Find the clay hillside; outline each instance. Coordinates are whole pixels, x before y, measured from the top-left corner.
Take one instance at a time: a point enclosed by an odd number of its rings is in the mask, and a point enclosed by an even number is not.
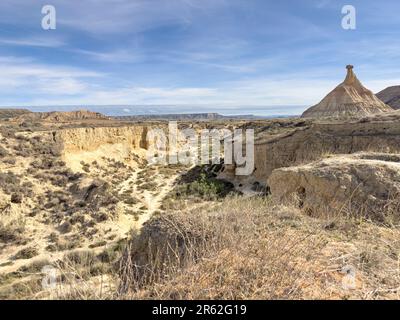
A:
[[[376,95],[377,97],[385,103],[390,106],[394,109],[400,109],[400,86],[392,86],[383,90]]]
[[[349,65],[347,67],[347,75],[343,83],[339,85],[331,92],[318,104],[310,108],[303,113],[302,117],[319,118],[324,118],[328,117],[335,118],[358,117],[390,111],[393,109],[381,101],[369,90],[363,86],[356,76],[353,71],[353,66]]]

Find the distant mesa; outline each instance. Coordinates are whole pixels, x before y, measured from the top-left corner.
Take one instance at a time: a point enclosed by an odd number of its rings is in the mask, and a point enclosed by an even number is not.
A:
[[[19,116],[14,119],[20,121],[37,121],[60,122],[64,122],[86,120],[109,120],[110,118],[100,113],[86,110],[75,110],[77,111],[59,112],[61,111],[47,112],[42,112],[26,113]]]
[[[223,119],[224,117],[217,113],[189,113],[185,114],[145,114],[141,115],[119,116],[115,116],[116,119],[129,121],[132,120],[210,120]]]
[[[391,107],[387,105],[379,99],[369,90],[363,86],[354,73],[352,65],[347,65],[347,75],[343,83],[339,85],[332,91],[318,104],[307,109],[302,115],[303,118],[337,118],[362,117],[374,114],[393,111]]]
[[[137,121],[152,120],[181,121],[191,121],[189,120],[198,121],[224,120],[245,119],[256,119],[260,117],[252,115],[239,115],[225,116],[218,113],[184,113],[180,114],[151,114],[123,116],[117,116],[113,118],[125,121]]]
[[[400,109],[400,86],[392,86],[383,90],[376,95],[377,97],[385,103],[390,106],[394,109]]]

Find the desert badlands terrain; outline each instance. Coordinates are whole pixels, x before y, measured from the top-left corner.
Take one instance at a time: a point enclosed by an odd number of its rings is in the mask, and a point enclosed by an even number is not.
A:
[[[34,113],[24,110],[0,109],[0,299],[338,299],[400,299],[400,201],[400,113],[380,100],[356,78],[352,66],[348,66],[346,79],[319,104],[311,108],[300,118],[261,120],[219,119],[183,119],[178,125],[199,131],[204,128],[255,129],[254,172],[248,176],[235,176],[235,164],[199,165],[151,165],[145,157],[149,144],[146,134],[153,128],[166,129],[168,122],[157,119],[116,119],[89,111]]]

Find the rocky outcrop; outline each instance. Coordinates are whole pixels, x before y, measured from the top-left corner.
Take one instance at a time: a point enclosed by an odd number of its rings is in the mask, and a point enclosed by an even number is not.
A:
[[[347,75],[344,81],[332,91],[318,104],[310,108],[303,113],[302,117],[307,118],[322,118],[331,117],[336,118],[361,117],[373,114],[392,111],[392,108],[387,105],[377,98],[371,91],[364,87],[355,75],[353,71],[353,66],[349,65],[347,67]]]
[[[315,122],[309,126],[298,129],[277,137],[256,142],[255,147],[255,170],[253,174],[258,181],[265,183],[267,179],[274,169],[296,165],[313,161],[323,158],[326,154],[349,154],[361,151],[390,152],[396,153],[400,151],[400,115],[399,111],[365,118],[357,121],[327,122]]]
[[[301,207],[311,212],[324,212],[333,213],[337,210],[351,210],[346,213],[363,213],[377,217],[382,209],[393,204],[398,215],[398,196],[400,192],[400,155],[392,154],[368,153],[361,153],[352,155],[339,155],[305,165],[283,168],[274,170],[268,181],[272,195],[278,201],[294,200]]]
[[[376,95],[377,97],[385,103],[390,106],[394,109],[400,109],[400,86],[392,86],[383,90]]]

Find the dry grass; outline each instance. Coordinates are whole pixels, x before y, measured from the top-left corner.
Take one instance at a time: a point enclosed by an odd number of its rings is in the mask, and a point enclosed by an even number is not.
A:
[[[133,241],[131,251],[125,256],[121,287],[122,292],[128,291],[128,298],[197,299],[274,299],[301,298],[309,274],[303,270],[303,266],[314,257],[324,243],[321,238],[311,233],[298,233],[277,227],[269,216],[272,205],[267,199],[251,199],[235,198],[228,200],[217,209],[207,212],[164,216],[158,219],[159,236],[159,240],[147,236],[155,232],[145,230],[136,243]],[[280,211],[274,215],[286,215],[285,211]],[[154,224],[150,223],[148,229],[152,229]],[[147,244],[147,248],[143,247],[143,240]]]
[[[141,235],[134,237],[123,259],[119,297],[131,299],[301,299],[398,298],[400,278],[399,264],[400,234],[397,228],[388,228],[366,221],[332,214],[329,218],[309,217],[294,207],[276,206],[267,199],[237,197],[225,200],[219,207],[207,211],[178,213],[161,216],[148,223]],[[342,283],[349,265],[356,270],[355,288],[350,290],[343,287]]]
[[[12,213],[10,214],[2,214],[0,221],[0,240],[6,243],[19,240],[23,238],[23,234],[25,229],[26,219],[21,215]]]
[[[107,247],[100,253],[90,250],[77,250],[64,256],[62,260],[52,264],[57,268],[57,287],[51,290],[40,290],[40,271],[45,262],[20,271],[36,276],[29,282],[13,285],[13,290],[19,289],[19,297],[55,299],[355,299],[400,299],[400,231],[398,227],[379,224],[356,215],[343,216],[341,212],[323,213],[319,216],[307,216],[305,212],[290,205],[276,205],[267,198],[248,198],[236,196],[227,198],[211,207],[188,211],[178,211],[154,216],[144,227],[140,233],[133,232],[128,246],[124,250],[122,245]],[[347,278],[349,270],[355,270],[354,287],[348,288],[342,285]]]
[[[57,272],[56,275],[57,277],[56,286],[45,292],[41,292],[41,295],[45,294],[49,295],[53,299],[69,299],[74,300],[99,299],[110,299],[116,290],[115,285],[115,278],[110,273],[112,270],[112,261],[102,261],[90,250],[77,250],[65,256],[62,261],[55,263],[54,267]]]

